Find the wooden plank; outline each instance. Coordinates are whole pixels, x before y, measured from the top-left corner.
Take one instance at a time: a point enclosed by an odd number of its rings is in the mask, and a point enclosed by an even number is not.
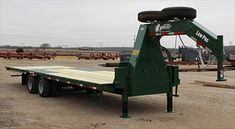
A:
[[[195,80],[197,81],[194,82],[198,83],[203,84],[203,86],[213,87],[224,88],[235,89],[235,86],[233,85],[223,84],[208,82]]]
[[[49,70],[49,73],[46,74],[51,75],[62,77],[69,78],[71,79],[84,81],[91,82],[99,84],[109,84],[113,83],[114,79],[114,72],[104,71],[88,71],[73,69],[62,69],[58,70],[56,69],[52,69],[54,70]]]
[[[75,67],[59,66],[31,66],[27,67],[10,67],[12,68],[21,70],[25,70],[33,72],[42,73],[42,74],[51,75],[59,77],[72,79],[75,80],[84,81],[99,84],[112,84],[114,80],[115,76],[114,72],[110,71],[92,71],[88,70],[88,71],[85,70],[81,70]]]
[[[40,69],[61,69],[68,68],[72,68],[74,67],[62,66],[24,66],[22,67],[10,67],[13,68],[23,70],[27,70]]]

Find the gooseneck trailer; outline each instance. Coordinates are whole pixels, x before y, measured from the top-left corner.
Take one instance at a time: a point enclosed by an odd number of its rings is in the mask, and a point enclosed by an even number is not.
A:
[[[217,77],[217,81],[224,81],[223,62],[223,35],[216,35],[192,19],[196,18],[196,12],[194,9],[186,7],[173,7],[169,8],[166,8],[161,11],[146,11],[139,13],[138,18],[140,22],[147,22],[144,24],[140,25],[137,37],[135,42],[130,60],[126,62],[120,62],[119,65],[114,72],[108,71],[88,71],[79,69],[74,67],[58,66],[45,66],[23,67],[6,67],[7,70],[22,72],[22,84],[26,84],[30,93],[37,93],[42,97],[46,97],[53,96],[56,92],[57,87],[62,84],[67,84],[87,90],[92,89],[99,93],[102,99],[103,91],[121,95],[122,99],[122,118],[128,118],[128,97],[144,95],[166,93],[167,97],[167,112],[173,112],[173,96],[178,96],[177,92],[178,86],[180,83],[178,66],[165,63],[162,53],[160,40],[163,36],[180,35],[187,35],[199,45],[208,50],[217,57],[217,64],[218,68]],[[175,92],[172,91],[175,86]]]

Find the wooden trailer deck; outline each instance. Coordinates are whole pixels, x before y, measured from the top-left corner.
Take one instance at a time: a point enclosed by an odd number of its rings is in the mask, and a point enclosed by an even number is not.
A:
[[[42,74],[49,76],[54,76],[62,78],[67,78],[69,79],[81,81],[93,83],[101,85],[106,84],[113,84],[114,79],[115,75],[114,72],[110,71],[100,71],[88,70],[84,70],[80,68],[75,67],[59,66],[33,66],[27,67],[27,66],[25,67],[5,67],[9,70],[13,70],[21,72],[26,72]]]

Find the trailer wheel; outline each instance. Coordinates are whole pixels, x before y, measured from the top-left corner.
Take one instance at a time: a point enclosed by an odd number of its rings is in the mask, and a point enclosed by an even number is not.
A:
[[[51,80],[50,91],[50,96],[55,97],[56,96],[58,91],[60,87],[58,84],[58,82],[52,81]]]
[[[29,76],[28,74],[27,84],[27,88],[29,92],[30,93],[34,94],[38,92],[37,81],[37,77],[35,77],[30,74]]]
[[[139,13],[138,14],[138,20],[141,22],[147,22],[160,21],[165,19],[165,18],[162,12],[160,11],[143,11]]]
[[[49,97],[50,93],[50,85],[49,81],[43,78],[40,78],[38,82],[38,92],[39,96],[44,97]]]
[[[194,8],[188,7],[167,7],[169,8],[165,8],[162,10],[162,14],[163,13],[165,18],[170,20],[171,19],[195,19],[196,17],[197,12],[196,11]]]

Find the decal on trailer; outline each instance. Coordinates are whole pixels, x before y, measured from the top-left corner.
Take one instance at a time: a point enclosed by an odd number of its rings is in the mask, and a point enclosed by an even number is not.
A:
[[[208,41],[209,43],[209,39],[205,36],[207,35],[203,34],[199,31],[197,31],[196,33],[196,37],[197,36],[207,43]]]
[[[136,55],[135,56],[139,55],[140,50],[133,50],[132,53],[132,55]]]
[[[155,28],[155,32],[161,32],[163,30],[167,30],[171,29],[171,25],[169,24],[164,24],[162,25],[158,24]]]

